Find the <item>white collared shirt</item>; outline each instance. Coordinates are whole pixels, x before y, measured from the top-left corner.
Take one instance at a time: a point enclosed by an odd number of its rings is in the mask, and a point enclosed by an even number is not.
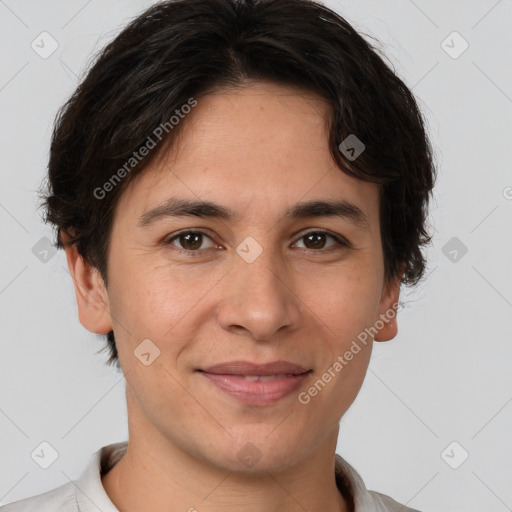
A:
[[[9,504],[0,507],[0,512],[120,512],[111,501],[102,484],[101,475],[107,473],[122,457],[126,451],[127,442],[121,442],[105,446],[94,453],[79,479],[65,484],[50,491]],[[355,504],[355,512],[418,512],[417,510],[405,507],[388,496],[372,491],[368,491],[360,475],[340,455],[336,454],[336,480],[339,488],[343,485],[342,481],[350,487]]]

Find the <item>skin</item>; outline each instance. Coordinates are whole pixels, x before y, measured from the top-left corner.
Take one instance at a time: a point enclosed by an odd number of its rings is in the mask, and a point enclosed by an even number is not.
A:
[[[101,481],[113,503],[122,511],[185,511],[195,506],[200,511],[346,511],[346,502],[335,485],[334,460],[340,421],[360,390],[370,360],[372,340],[306,405],[298,402],[297,392],[308,389],[347,350],[360,332],[371,326],[398,301],[400,279],[385,283],[379,219],[378,185],[348,176],[337,167],[328,150],[328,105],[315,95],[273,83],[257,82],[240,88],[223,90],[198,99],[198,104],[186,118],[179,140],[167,156],[152,164],[124,191],[115,210],[108,264],[108,290],[95,269],[87,265],[72,246],[65,250],[75,286],[80,322],[91,332],[103,334],[114,329],[125,379],[129,429],[128,452]],[[246,406],[221,390],[194,369],[241,358],[259,363],[284,359],[314,370],[298,391],[269,406]],[[235,222],[205,217],[165,218],[145,228],[136,227],[139,216],[171,196],[212,201],[235,210],[241,217]],[[365,230],[348,219],[331,217],[284,220],[286,210],[299,201],[341,199],[351,200],[366,213],[370,228]],[[133,352],[148,337],[160,349],[160,356],[146,367]],[[250,264],[236,253],[237,246],[250,235],[264,251]],[[326,230],[346,238],[353,248],[344,247],[329,236],[309,243],[304,230]],[[250,441],[262,455],[257,464],[249,468],[236,456]],[[188,227],[207,232],[196,246],[182,237],[166,243],[175,233]],[[388,341],[398,334],[395,317],[376,334],[375,341]],[[178,251],[195,250],[195,258]]]

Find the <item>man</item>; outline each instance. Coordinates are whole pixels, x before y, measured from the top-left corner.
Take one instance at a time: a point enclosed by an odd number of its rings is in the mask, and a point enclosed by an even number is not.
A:
[[[96,452],[78,481],[1,508],[4,512],[39,511],[221,511],[412,511],[387,496],[368,490],[355,470],[335,452],[340,420],[358,394],[369,363],[373,341],[388,341],[397,335],[396,311],[401,283],[416,284],[425,270],[421,247],[429,241],[424,222],[436,172],[422,118],[412,94],[369,45],[339,15],[309,0],[178,0],[155,5],[132,22],[102,53],[59,116],[52,141],[46,219],[57,227],[57,246],[64,247],[75,288],[80,322],[88,331],[107,335],[111,363],[119,364],[126,378],[129,442],[112,444]]]

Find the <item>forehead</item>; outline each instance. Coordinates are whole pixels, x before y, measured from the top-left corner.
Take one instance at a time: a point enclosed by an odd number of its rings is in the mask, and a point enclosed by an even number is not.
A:
[[[131,224],[137,224],[142,214],[166,202],[169,197],[208,201],[227,206],[235,213],[246,212],[271,219],[282,216],[297,203],[319,199],[330,200],[346,200],[358,206],[367,216],[371,228],[378,222],[378,186],[347,175],[338,167],[329,151],[329,106],[325,100],[308,92],[270,83],[257,83],[246,87],[223,90],[198,98],[198,104],[183,121],[179,135],[169,152],[153,163],[131,182],[121,197],[116,212],[131,217]]]

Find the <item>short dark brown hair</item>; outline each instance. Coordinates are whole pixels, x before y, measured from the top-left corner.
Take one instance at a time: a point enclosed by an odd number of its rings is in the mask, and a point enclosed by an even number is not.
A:
[[[74,93],[58,112],[51,144],[47,189],[41,195],[45,212],[44,221],[54,224],[57,248],[73,243],[84,260],[97,269],[108,287],[107,259],[114,209],[125,187],[171,144],[187,117],[177,123],[171,121],[182,107],[210,92],[250,81],[263,80],[296,87],[315,93],[328,101],[331,108],[329,144],[331,153],[341,171],[360,179],[378,184],[380,191],[380,223],[386,281],[399,277],[405,285],[416,285],[424,275],[426,263],[421,248],[431,240],[426,224],[429,200],[436,176],[433,154],[426,132],[424,118],[411,91],[384,60],[380,50],[368,42],[342,17],[323,5],[309,0],[172,0],[155,4],[136,18],[102,50]],[[350,134],[364,143],[364,150],[355,160],[339,149],[341,144]],[[114,335],[112,330],[106,335],[110,354],[107,363],[119,365]],[[134,155],[150,139],[159,147],[135,162]],[[167,128],[159,141],[154,134],[158,127]],[[66,243],[61,238],[62,231],[70,238]]]

